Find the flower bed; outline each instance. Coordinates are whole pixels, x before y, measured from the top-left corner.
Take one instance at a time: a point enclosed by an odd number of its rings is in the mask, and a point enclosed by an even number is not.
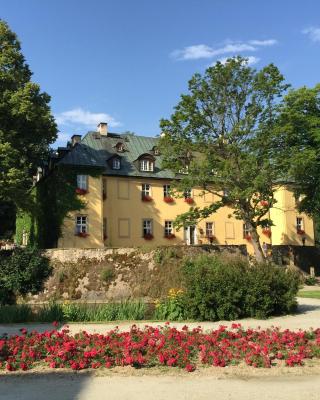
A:
[[[223,367],[244,362],[249,366],[270,368],[280,362],[290,367],[303,364],[305,359],[320,358],[320,328],[314,330],[293,332],[288,330],[281,331],[277,328],[263,330],[243,329],[240,324],[232,324],[229,330],[224,326],[205,334],[200,327],[190,330],[186,326],[179,330],[168,326],[162,327],[154,327],[146,326],[142,330],[133,325],[129,332],[120,332],[116,329],[103,334],[90,334],[83,331],[72,336],[66,328],[60,332],[55,329],[41,333],[35,331],[29,332],[23,328],[20,335],[15,335],[0,339],[0,368],[10,371],[25,370],[44,365],[50,368],[69,368],[75,370],[90,368],[108,368],[131,365],[136,368],[162,366],[184,368],[191,373],[200,364]]]

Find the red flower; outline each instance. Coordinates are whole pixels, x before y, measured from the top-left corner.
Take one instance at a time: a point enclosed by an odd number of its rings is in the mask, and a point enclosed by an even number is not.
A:
[[[169,203],[173,203],[174,201],[174,199],[172,197],[168,196],[167,196],[163,198],[164,202]]]
[[[266,200],[261,200],[260,203],[262,207],[268,207],[269,206],[269,202]]]
[[[262,231],[263,234],[270,238],[271,236],[271,229],[269,228],[264,228]]]
[[[191,204],[195,203],[194,202],[193,198],[189,197],[188,197],[184,199],[185,202],[190,205]]]
[[[151,240],[155,237],[150,233],[146,233],[148,234],[144,234],[143,238],[146,240]]]
[[[151,202],[153,200],[151,196],[147,195],[142,195],[142,201],[147,202]]]
[[[305,233],[305,231],[301,229],[297,229],[297,234],[302,235],[306,234]]]
[[[88,193],[89,192],[85,189],[80,188],[76,188],[76,194],[80,195],[84,195]]]
[[[252,238],[250,234],[247,234],[245,237],[245,238],[249,243],[252,239]]]
[[[85,238],[90,235],[86,232],[78,232],[74,235],[82,238]]]
[[[165,238],[170,240],[176,238],[175,234],[171,233],[169,234],[168,234],[164,236]]]

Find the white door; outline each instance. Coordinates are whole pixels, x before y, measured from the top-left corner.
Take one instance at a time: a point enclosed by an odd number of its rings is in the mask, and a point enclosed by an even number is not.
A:
[[[194,226],[187,226],[189,227],[185,227],[184,231],[185,239],[187,245],[193,245],[197,244],[197,234],[196,227]]]

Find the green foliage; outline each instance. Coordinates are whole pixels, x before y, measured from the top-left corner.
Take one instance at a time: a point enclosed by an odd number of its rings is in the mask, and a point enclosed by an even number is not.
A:
[[[189,93],[183,95],[170,119],[162,120],[160,126],[165,135],[159,140],[163,159],[163,166],[174,171],[181,179],[177,181],[176,190],[183,191],[192,187],[201,187],[205,193],[212,193],[220,200],[203,208],[193,207],[176,221],[176,227],[192,225],[200,219],[208,216],[227,204],[231,207],[233,216],[246,222],[251,232],[252,239],[257,259],[264,259],[256,227],[273,224],[269,219],[268,210],[275,202],[274,198],[275,184],[280,176],[277,167],[270,158],[275,120],[278,114],[277,107],[279,100],[288,87],[278,69],[272,63],[259,71],[249,68],[245,59],[238,57],[227,60],[225,64],[218,62],[212,67],[208,68],[203,76],[195,74],[189,82]],[[261,205],[262,199],[266,205]],[[188,172],[181,175],[181,171]]]
[[[175,248],[171,247],[160,247],[156,249],[154,253],[154,259],[157,264],[162,264],[169,260],[169,259],[176,258],[177,256],[177,251]]]
[[[320,211],[320,160],[319,156],[320,148],[320,83],[313,88],[309,88],[303,87],[299,89],[290,91],[281,105],[280,111],[280,115],[277,121],[277,134],[275,144],[275,157],[280,166],[283,173],[283,179],[289,179],[295,182],[294,188],[297,198],[299,198],[299,210],[315,216],[319,219]]]
[[[49,277],[52,271],[52,267],[49,264],[49,260],[45,257],[36,249],[27,247],[29,248],[18,248],[12,252],[2,252],[0,260],[0,304],[10,304],[14,303],[18,295],[25,295],[30,292],[30,293],[35,294],[42,290],[44,281]]]
[[[316,277],[312,276],[309,276],[305,277],[304,281],[305,285],[310,286],[316,285],[317,283],[317,281]]]
[[[97,322],[123,320],[140,320],[145,319],[148,309],[147,305],[141,301],[124,301],[120,303],[97,304],[75,303],[66,303],[60,304],[53,302],[32,310],[31,306],[23,304],[4,306],[0,306],[0,323],[36,322],[50,322],[57,321],[80,322]]]
[[[272,315],[278,315],[292,312],[296,306],[295,297],[299,287],[299,276],[292,271],[286,271],[282,268],[269,264],[259,264],[249,265],[247,259],[233,258],[224,259],[216,256],[202,256],[193,260],[187,260],[184,267],[185,285],[186,290],[184,295],[185,309],[185,316],[190,319],[203,320],[232,320],[245,317],[266,318]]]
[[[0,20],[0,47],[1,51],[0,62],[0,169],[0,202],[9,201],[22,208],[28,206],[30,199],[30,189],[32,185],[32,178],[40,161],[47,156],[49,145],[54,142],[57,136],[57,128],[49,106],[50,98],[48,94],[40,91],[40,86],[31,81],[31,71],[25,61],[17,36],[13,33],[5,22]]]
[[[172,320],[174,321],[179,320],[183,320],[185,315],[184,311],[185,309],[183,295],[183,291],[175,289],[170,289],[167,297],[156,302],[155,306],[154,319],[159,320]]]
[[[110,268],[105,268],[101,273],[101,278],[103,281],[108,283],[112,281],[115,277],[115,272]]]

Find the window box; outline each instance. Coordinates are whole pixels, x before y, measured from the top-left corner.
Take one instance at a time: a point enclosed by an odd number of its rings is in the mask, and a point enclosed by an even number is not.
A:
[[[176,238],[175,234],[171,233],[164,236],[166,239],[167,239],[171,240]]]
[[[153,200],[151,196],[147,195],[142,195],[142,201],[147,202],[151,202]]]
[[[85,238],[90,235],[86,232],[79,232],[74,235],[82,238]]]
[[[194,203],[194,202],[193,198],[189,197],[187,197],[187,199],[186,197],[184,201],[188,204],[189,204],[189,205]]]
[[[306,232],[302,229],[297,229],[297,234],[300,235],[304,235],[305,233]]]
[[[152,234],[151,233],[148,233],[144,234],[143,238],[146,240],[152,240],[154,238]]]
[[[261,199],[260,204],[262,207],[267,207],[269,204],[270,203],[266,200],[262,200]]]
[[[263,230],[262,228],[262,233],[266,236],[270,238],[271,236],[271,229],[269,228],[264,228]]]
[[[245,239],[249,242],[251,242],[252,239],[251,234],[250,236],[249,234],[245,236]]]
[[[173,203],[174,201],[175,200],[171,197],[167,196],[163,198],[164,202],[169,203]]]
[[[76,194],[80,195],[84,195],[88,193],[89,192],[85,189],[80,188],[76,188]]]
[[[216,240],[216,239],[215,235],[207,235],[206,238],[211,242]]]

